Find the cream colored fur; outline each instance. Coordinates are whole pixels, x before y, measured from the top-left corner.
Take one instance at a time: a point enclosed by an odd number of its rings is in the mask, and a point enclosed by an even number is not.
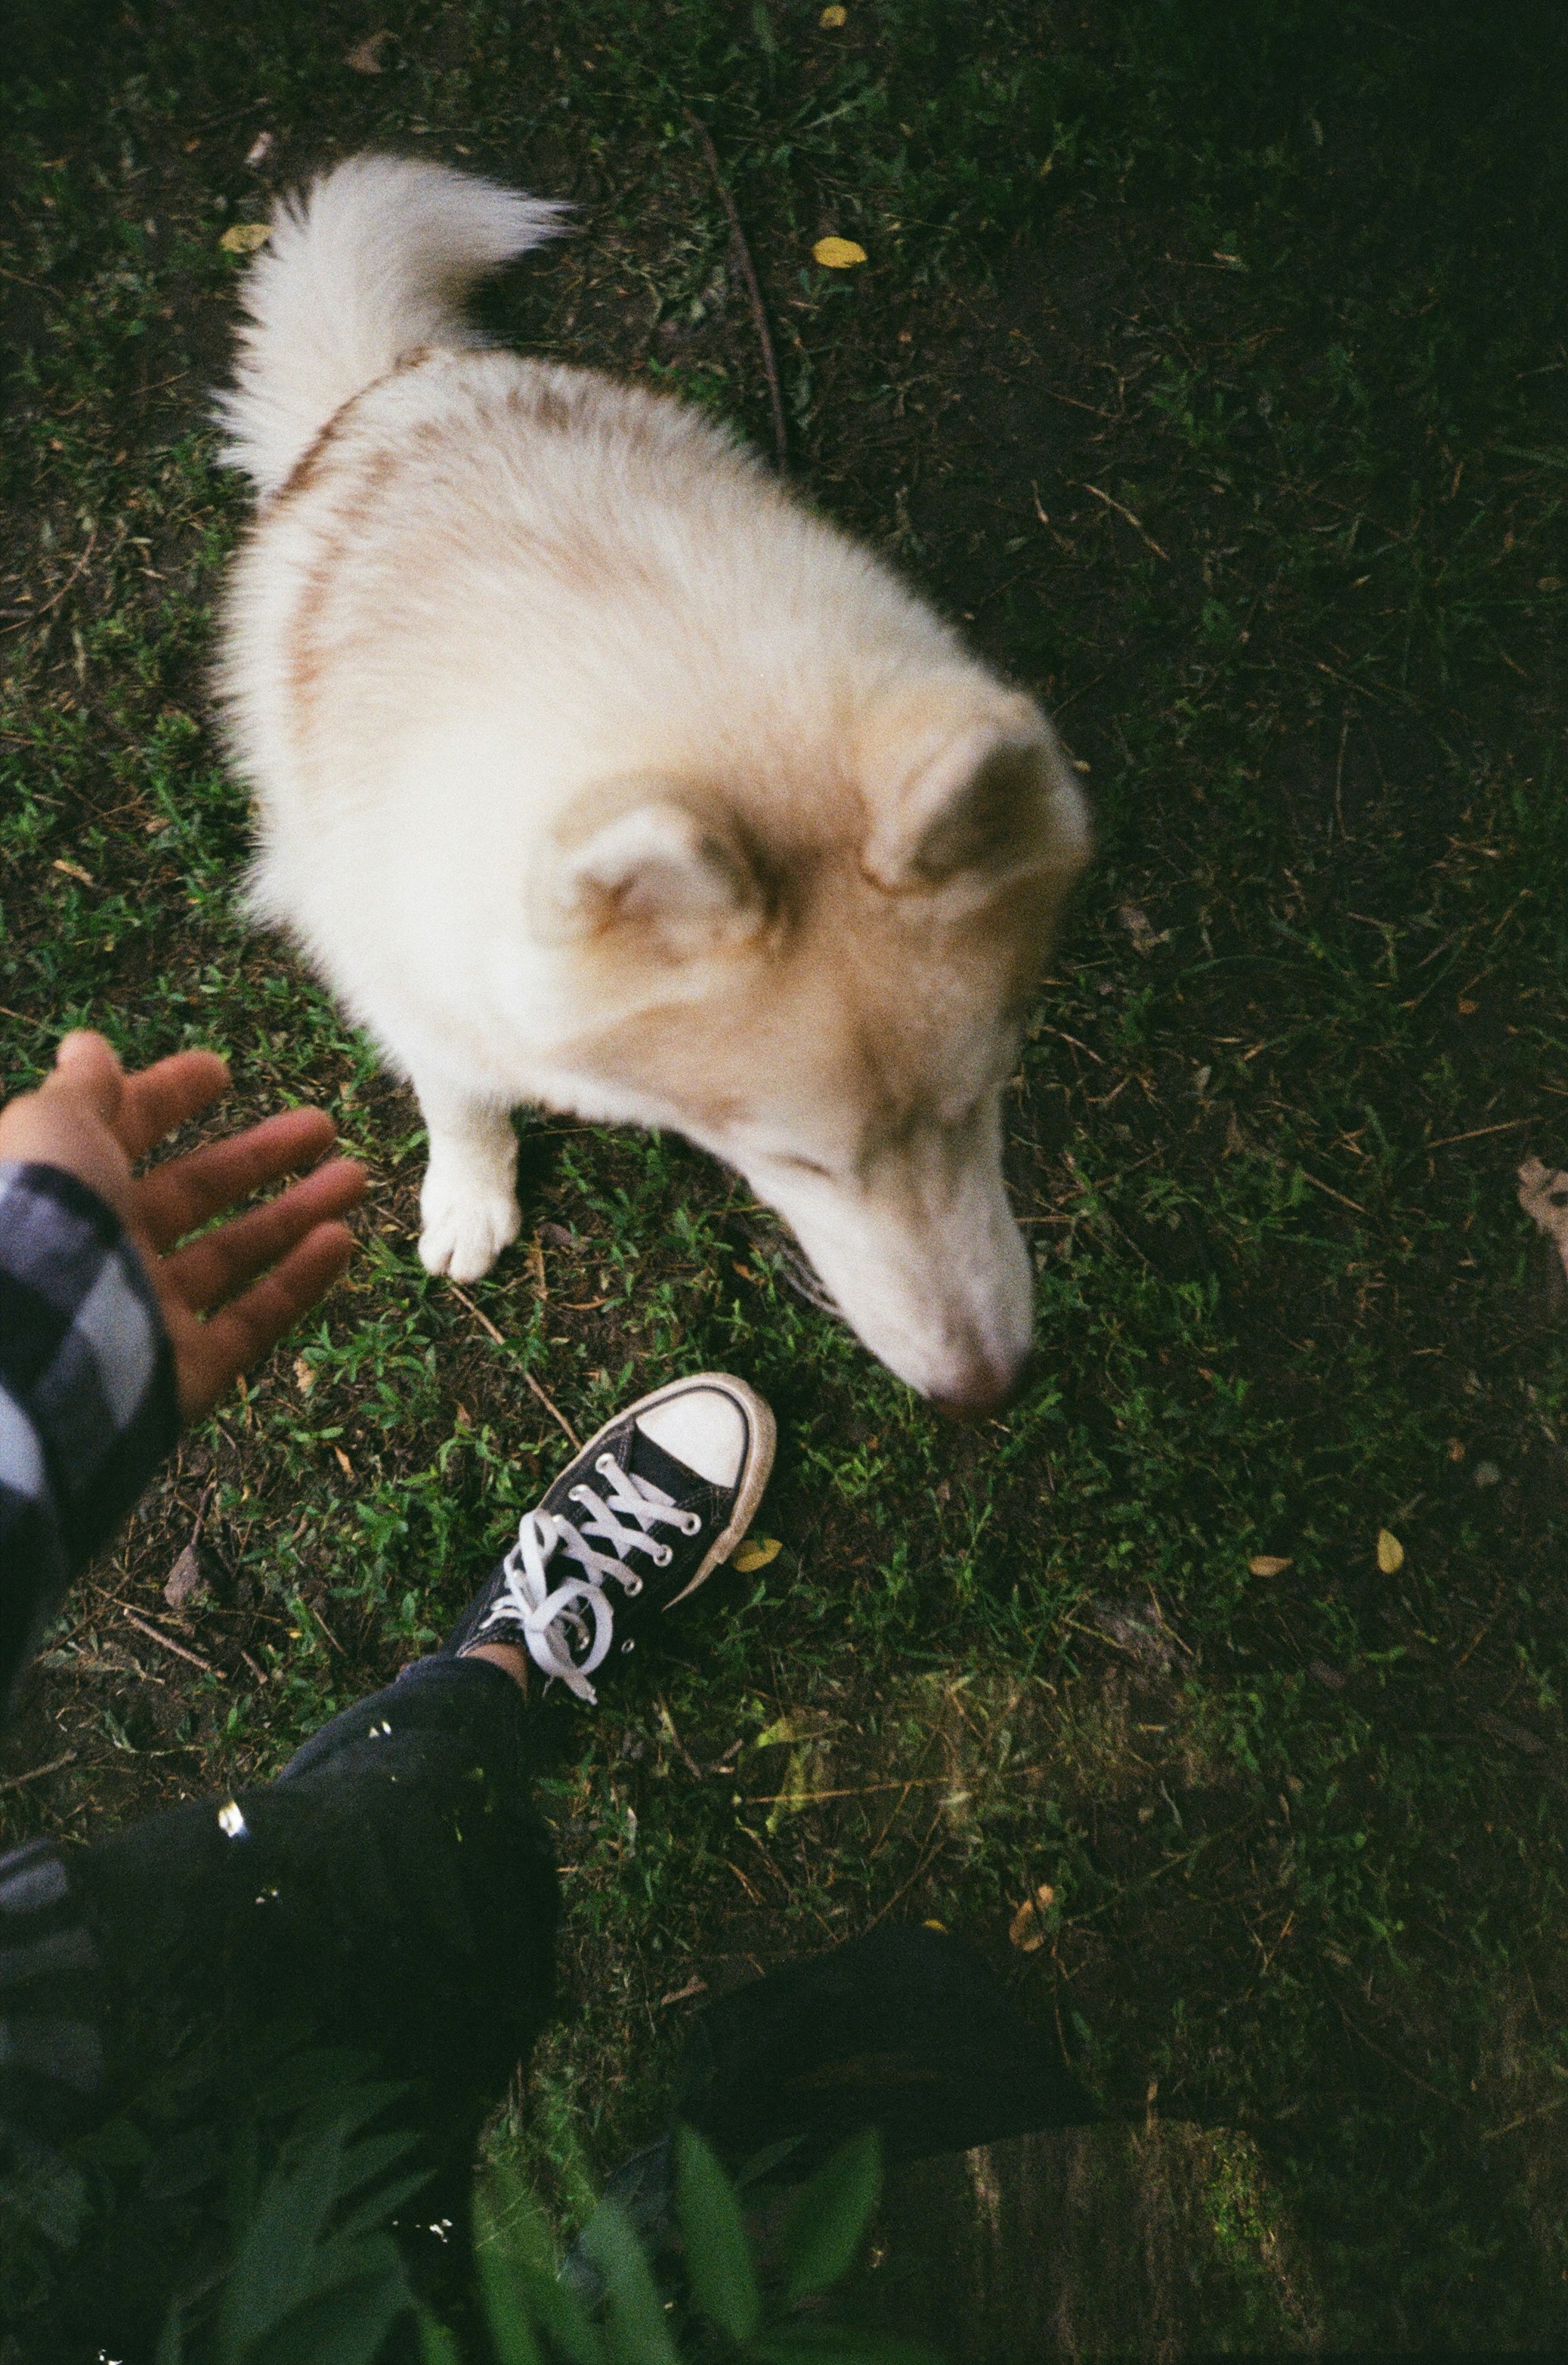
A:
[[[253,908],[286,928],[417,1092],[431,1136],[420,1251],[430,1269],[468,1280],[484,1272],[518,1231],[511,1111],[525,1103],[681,1131],[736,1168],[788,1221],[866,1343],[919,1390],[964,1404],[997,1400],[1029,1349],[1032,1276],[1000,1175],[1000,1098],[1058,904],[1088,854],[1079,790],[1038,707],[999,683],[885,566],[801,506],[732,436],[691,408],[597,374],[481,349],[454,307],[469,281],[551,233],[555,209],[429,164],[359,157],[283,212],[247,280],[237,383],[223,403],[230,452],[263,496],[228,597],[220,680],[236,757],[256,797]]]

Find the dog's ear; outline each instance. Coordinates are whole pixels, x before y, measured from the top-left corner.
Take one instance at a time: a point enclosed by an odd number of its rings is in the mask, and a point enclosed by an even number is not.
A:
[[[685,798],[676,784],[659,781],[619,783],[595,792],[570,812],[557,827],[533,898],[536,931],[548,941],[566,942],[622,930],[656,958],[684,959],[744,941],[756,932],[767,914],[759,875],[725,816]]]
[[[1083,800],[1047,721],[1027,698],[993,696],[988,700],[918,693],[897,701],[874,718],[864,757],[871,824],[862,857],[863,869],[879,886],[896,893],[952,887],[986,894],[1003,880],[1030,871],[1059,874],[1064,887],[1088,861],[1089,832]]]

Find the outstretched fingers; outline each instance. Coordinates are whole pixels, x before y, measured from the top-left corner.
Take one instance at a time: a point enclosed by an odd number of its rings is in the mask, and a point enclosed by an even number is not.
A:
[[[324,1111],[304,1108],[282,1112],[235,1136],[209,1144],[152,1171],[138,1183],[138,1216],[142,1230],[155,1250],[162,1252],[185,1235],[255,1191],[313,1164],[332,1146],[335,1127]]]
[[[342,1216],[365,1195],[366,1171],[358,1162],[342,1158],[324,1164],[274,1199],[164,1257],[160,1267],[161,1289],[195,1313],[203,1313],[237,1293],[288,1254],[317,1226]]]
[[[53,1073],[43,1082],[42,1091],[66,1090],[84,1097],[96,1115],[112,1126],[121,1107],[126,1080],[120,1059],[106,1037],[94,1029],[74,1029],[62,1037],[57,1048]]]
[[[190,1321],[188,1332],[178,1343],[177,1362],[182,1418],[187,1422],[200,1418],[218,1402],[241,1371],[264,1357],[302,1315],[320,1298],[347,1266],[355,1245],[352,1233],[340,1222],[319,1223],[265,1276],[206,1322]]]
[[[125,1078],[114,1130],[132,1161],[142,1157],[171,1131],[203,1112],[228,1089],[230,1079],[227,1064],[215,1053],[204,1050],[187,1050],[162,1059],[146,1070]]]

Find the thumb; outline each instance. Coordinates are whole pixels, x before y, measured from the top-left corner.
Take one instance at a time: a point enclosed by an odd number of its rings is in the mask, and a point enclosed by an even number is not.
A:
[[[42,1089],[49,1090],[51,1083],[65,1086],[79,1094],[100,1118],[111,1126],[119,1110],[124,1088],[124,1072],[118,1056],[104,1036],[90,1030],[76,1030],[64,1037],[57,1048],[54,1074]]]

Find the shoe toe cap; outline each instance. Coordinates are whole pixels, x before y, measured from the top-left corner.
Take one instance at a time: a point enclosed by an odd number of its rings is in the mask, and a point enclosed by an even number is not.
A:
[[[733,1490],[737,1484],[747,1453],[748,1426],[740,1406],[726,1393],[714,1387],[699,1384],[670,1396],[637,1415],[636,1426],[661,1450],[713,1485]]]

